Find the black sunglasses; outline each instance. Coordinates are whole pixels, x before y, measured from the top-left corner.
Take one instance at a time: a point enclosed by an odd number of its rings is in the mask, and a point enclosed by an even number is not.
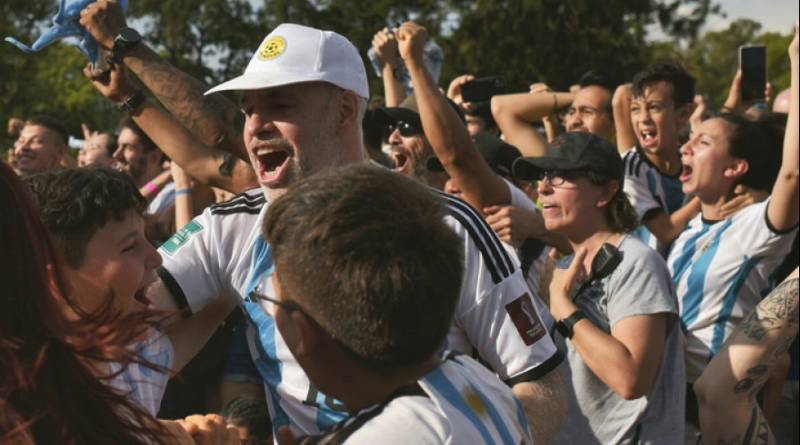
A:
[[[566,181],[571,181],[580,177],[583,177],[587,175],[587,170],[543,170],[537,179],[542,180],[546,178],[551,186],[560,186]]]
[[[390,128],[393,132],[396,128],[402,137],[411,137],[419,135],[423,133],[422,129],[418,126],[414,124],[403,121],[398,121]]]

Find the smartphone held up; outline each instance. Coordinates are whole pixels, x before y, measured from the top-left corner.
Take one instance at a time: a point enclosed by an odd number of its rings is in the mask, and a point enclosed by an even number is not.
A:
[[[739,64],[742,72],[741,97],[742,101],[750,101],[763,99],[767,81],[767,69],[766,65],[767,61],[766,47],[762,45],[747,45],[739,48]]]

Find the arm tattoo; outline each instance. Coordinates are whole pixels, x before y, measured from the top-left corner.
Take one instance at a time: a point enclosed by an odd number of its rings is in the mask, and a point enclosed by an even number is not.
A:
[[[768,331],[779,329],[785,325],[797,325],[798,321],[798,279],[792,279],[786,281],[779,286],[763,301],[756,308],[741,324],[741,331],[748,337],[757,341],[762,340]]]
[[[128,66],[153,93],[167,110],[176,117],[176,119],[205,144],[229,151],[226,147],[236,146],[241,140],[241,128],[236,126],[239,110],[233,103],[221,95],[203,96],[207,86],[202,82],[181,71],[162,59],[148,48],[143,48],[138,54],[142,56],[133,60]]]

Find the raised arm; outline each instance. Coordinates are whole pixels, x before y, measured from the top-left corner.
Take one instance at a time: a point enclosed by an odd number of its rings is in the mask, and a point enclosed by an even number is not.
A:
[[[407,22],[398,29],[397,36],[401,56],[405,62],[415,87],[415,95],[425,135],[445,170],[459,185],[467,202],[478,210],[491,205],[510,203],[510,191],[504,181],[493,172],[474,145],[465,126],[454,109],[449,104],[426,69],[423,59],[423,50],[427,37],[427,30],[412,22]]]
[[[541,120],[556,110],[571,104],[574,98],[573,93],[555,92],[547,93],[519,93],[494,96],[491,101],[492,114],[508,143],[515,146],[522,152],[523,156],[543,156],[547,144],[532,126],[533,122]]]
[[[616,138],[618,151],[622,153],[637,145],[637,138],[632,124],[631,117],[630,106],[633,95],[631,83],[618,86],[614,94],[612,100],[612,105],[615,127]]]
[[[800,62],[798,58],[798,28],[796,24],[795,35],[789,46],[789,53],[791,68],[791,84],[790,91],[791,97],[790,108],[785,132],[782,162],[778,177],[773,187],[771,200],[768,206],[767,213],[768,219],[774,229],[778,231],[785,231],[797,225],[800,218],[800,210],[798,203],[800,182],[799,177],[799,165],[800,139],[798,135],[800,122],[800,103],[800,80],[798,79],[800,71]]]
[[[784,282],[770,293],[742,322],[731,334],[725,346],[708,365],[693,386],[698,398],[700,423],[705,443],[765,444],[774,442],[766,420],[756,400],[756,396],[768,378],[779,357],[786,352],[798,332],[798,271],[796,270]]]
[[[236,193],[257,186],[254,181],[247,179],[246,170],[251,168],[242,161],[238,162],[243,170],[226,169],[226,164],[237,163],[230,155],[208,146],[199,140],[172,116],[155,103],[147,99],[132,115],[134,120],[159,148],[190,175],[202,183],[207,184]],[[114,67],[107,73],[99,77],[92,77],[87,67],[84,72],[101,94],[113,102],[119,103],[134,94],[135,90],[127,81],[122,67]]]
[[[384,89],[385,103],[385,107],[397,107],[406,97],[406,92],[405,87],[402,83],[400,72],[402,68],[402,61],[399,53],[397,40],[393,32],[387,28],[383,28],[374,35],[372,42],[372,48],[374,49],[381,67],[381,75]]]
[[[204,83],[181,71],[167,62],[142,42],[125,55],[123,62],[144,84],[172,115],[204,144],[234,155],[245,161],[249,159],[245,150],[241,133],[241,113],[236,106],[222,95],[203,95],[207,87]],[[125,18],[116,0],[98,0],[85,8],[81,13],[80,22],[97,41],[101,48],[109,52],[113,46],[113,42],[120,29],[126,26]]]

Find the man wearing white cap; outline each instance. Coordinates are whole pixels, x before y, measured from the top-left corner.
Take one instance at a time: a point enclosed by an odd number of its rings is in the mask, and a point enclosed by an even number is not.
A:
[[[274,296],[271,277],[274,268],[270,245],[264,240],[260,228],[268,203],[282,192],[294,181],[327,168],[366,161],[361,139],[361,122],[369,93],[364,66],[356,48],[340,34],[284,23],[269,34],[258,48],[244,74],[209,91],[243,90],[244,144],[263,191],[252,190],[224,204],[212,206],[163,245],[160,250],[164,261],[160,283],[148,293],[154,301],[171,301],[186,314],[196,314],[173,326],[184,327],[212,311],[221,319],[234,303],[241,301],[249,317],[251,353],[266,384],[270,412],[275,429],[287,425],[300,434],[318,434],[345,418],[345,407],[312,387],[289,351],[264,306],[250,298],[251,292]],[[547,411],[546,399],[561,390],[528,381],[548,374],[562,360],[531,304],[518,264],[501,247],[498,239],[477,213],[461,202],[449,201],[450,214],[446,221],[464,240],[466,271],[455,322],[447,346],[480,356],[496,372],[510,383],[530,414],[532,407]]]

